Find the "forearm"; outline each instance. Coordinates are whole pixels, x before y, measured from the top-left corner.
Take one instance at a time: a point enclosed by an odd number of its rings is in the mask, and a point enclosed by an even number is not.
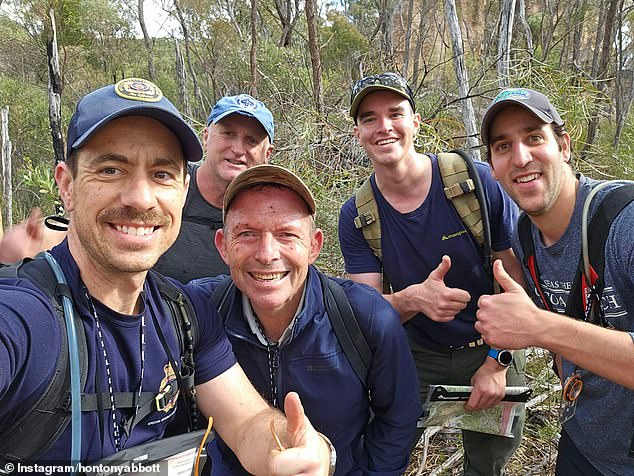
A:
[[[580,367],[623,386],[634,389],[634,341],[629,333],[605,328],[563,316],[548,314],[547,318],[543,319],[544,327],[541,331],[535,334],[536,338],[535,344],[559,355]]]
[[[383,296],[398,313],[401,323],[405,323],[406,322],[419,312],[419,311],[412,308],[413,299],[408,287],[401,291],[390,294],[383,294]]]

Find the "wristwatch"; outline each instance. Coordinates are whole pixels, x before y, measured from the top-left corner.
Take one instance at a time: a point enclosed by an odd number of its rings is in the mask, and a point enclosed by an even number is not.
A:
[[[333,476],[335,472],[336,466],[336,461],[337,457],[335,448],[327,437],[321,433],[317,432],[318,435],[325,441],[329,448],[330,456],[330,464],[329,469],[328,476]]]
[[[490,348],[488,352],[488,356],[496,360],[498,364],[504,367],[509,367],[513,361],[513,353],[508,350],[501,350]]]

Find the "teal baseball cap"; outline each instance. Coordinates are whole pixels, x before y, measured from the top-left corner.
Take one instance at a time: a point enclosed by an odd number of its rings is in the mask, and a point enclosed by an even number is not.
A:
[[[234,96],[226,96],[221,98],[213,107],[207,121],[207,125],[212,123],[216,124],[228,115],[236,113],[245,116],[254,118],[262,125],[268,136],[271,144],[274,140],[274,122],[272,114],[264,103],[247,94],[241,94]]]

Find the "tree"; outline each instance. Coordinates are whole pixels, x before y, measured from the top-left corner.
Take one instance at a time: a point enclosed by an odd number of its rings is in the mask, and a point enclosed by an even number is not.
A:
[[[282,30],[281,36],[279,42],[279,47],[287,47],[291,45],[292,35],[296,23],[301,13],[299,0],[275,0],[275,7]]]
[[[317,5],[316,0],[306,0],[306,13],[308,32],[308,38],[310,55],[312,68],[313,90],[313,96],[316,109],[319,115],[323,115],[324,110],[324,106],[322,88],[322,70],[319,38],[316,21],[316,15]]]
[[[144,14],[144,0],[138,0],[137,7],[137,14],[139,23],[142,33],[143,37],[144,45],[147,51],[148,57],[148,72],[149,76],[152,81],[156,82],[157,76],[154,60],[153,42],[148,33],[146,26]]]
[[[500,87],[504,88],[509,86],[509,75],[510,53],[515,7],[515,0],[502,0],[502,8],[500,14],[500,25],[498,37],[498,58],[497,62],[498,82]]]

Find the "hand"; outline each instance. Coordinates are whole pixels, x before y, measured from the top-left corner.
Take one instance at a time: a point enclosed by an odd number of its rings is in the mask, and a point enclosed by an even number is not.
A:
[[[465,308],[471,299],[470,295],[467,291],[460,289],[447,287],[444,282],[444,278],[451,267],[451,261],[450,257],[445,255],[437,268],[429,274],[428,278],[422,283],[414,286],[418,287],[418,312],[423,311],[427,317],[436,322],[447,322],[453,320],[457,314]]]
[[[329,448],[310,423],[304,412],[299,396],[295,392],[291,392],[286,395],[284,407],[287,421],[286,442],[289,448],[273,450],[273,458],[271,462],[271,474],[277,476],[298,475],[325,476],[329,473],[330,459]]]
[[[507,368],[500,365],[494,360],[487,357],[482,365],[471,378],[471,384],[473,388],[471,395],[465,406],[465,410],[470,411],[478,411],[487,409],[499,403],[505,397],[506,376]]]
[[[0,261],[6,263],[12,263],[28,257],[32,258],[41,251],[47,250],[59,243],[64,237],[66,233],[50,230],[44,225],[42,214],[39,208],[36,208],[31,211],[29,218],[25,221],[18,224],[6,231],[0,242]]]
[[[494,277],[505,292],[494,295],[482,295],[478,302],[477,321],[474,328],[481,334],[484,341],[493,347],[503,349],[522,349],[529,346],[535,345],[535,338],[541,330],[539,319],[539,313],[544,311],[539,310],[528,296],[522,287],[507,274],[500,260],[496,260],[493,267]]]

